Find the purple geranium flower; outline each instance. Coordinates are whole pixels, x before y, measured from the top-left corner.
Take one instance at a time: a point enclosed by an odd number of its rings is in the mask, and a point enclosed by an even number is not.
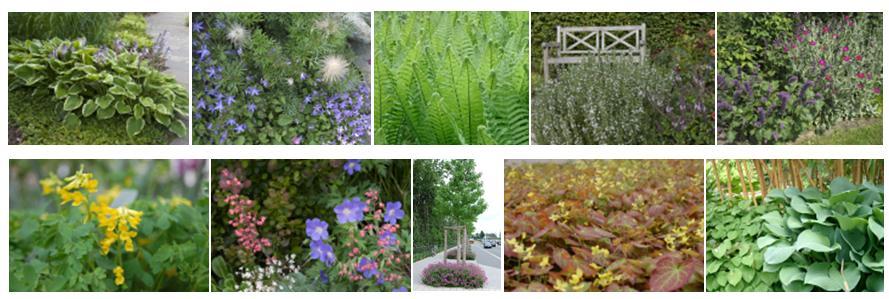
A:
[[[324,221],[318,218],[309,219],[306,223],[306,234],[314,241],[326,240],[328,237],[328,224]]]
[[[407,292],[407,291],[406,287],[402,286],[397,288],[396,288],[391,291],[393,292]]]
[[[377,270],[377,263],[372,260],[365,257],[363,257],[359,262],[357,269],[362,273],[365,278],[370,278],[379,274]]]
[[[322,241],[312,241],[310,244],[310,258],[319,260],[330,266],[336,259],[336,258],[332,251],[332,247]]]
[[[348,162],[344,165],[344,169],[347,173],[350,176],[357,172],[361,171],[361,167],[360,160],[355,159],[351,159],[347,161]]]
[[[397,237],[395,234],[388,230],[384,230],[382,234],[379,236],[379,240],[382,246],[387,247],[396,245],[397,241]]]
[[[256,108],[256,104],[254,103],[249,103],[247,106],[248,111],[252,113],[255,112]]]
[[[402,206],[401,202],[386,202],[386,211],[384,216],[384,220],[389,223],[394,225],[399,220],[403,218],[405,213],[402,209],[401,210]]]
[[[334,211],[337,215],[337,222],[341,224],[361,221],[364,217],[364,211],[366,204],[360,200],[357,196],[352,199],[346,199],[339,205],[334,208]]]
[[[252,96],[258,96],[260,93],[259,89],[258,89],[255,87],[251,86],[246,89],[246,94]]]

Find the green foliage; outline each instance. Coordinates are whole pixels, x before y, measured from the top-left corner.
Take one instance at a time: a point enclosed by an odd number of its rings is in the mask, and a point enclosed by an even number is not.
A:
[[[139,13],[126,13],[118,20],[114,26],[114,31],[112,34],[115,39],[119,39],[127,44],[133,45],[137,45],[141,47],[150,47],[154,45],[154,39],[146,33],[147,26],[147,22],[143,14]]]
[[[646,24],[647,32],[646,36],[647,46],[652,57],[657,56],[662,52],[671,48],[684,46],[688,42],[684,40],[687,34],[697,32],[704,32],[714,28],[714,13],[670,13],[626,12],[617,13],[609,12],[535,12],[531,14],[532,24],[531,32],[532,48],[532,68],[536,74],[540,72],[542,61],[542,52],[541,43],[556,41],[556,26],[599,26],[632,25]],[[723,23],[720,19],[720,31]],[[722,45],[720,40],[720,49]]]
[[[53,39],[45,41],[33,40],[12,43],[9,47],[9,61],[10,91],[20,91],[30,92],[31,102],[50,98],[56,103],[54,111],[65,111],[65,125],[70,129],[77,129],[81,124],[81,119],[94,117],[100,120],[110,119],[116,115],[128,116],[126,131],[130,137],[137,136],[142,130],[146,121],[160,124],[180,137],[187,135],[186,127],[180,119],[186,116],[188,98],[185,89],[170,76],[160,72],[140,60],[138,54],[125,51],[115,52],[86,45],[84,40],[69,41]]]
[[[762,252],[755,241],[769,234],[764,230],[763,222],[759,217],[768,211],[780,207],[776,204],[753,206],[751,201],[736,197],[719,200],[713,193],[709,193],[707,205],[707,291],[770,291],[779,279],[777,273],[761,272],[764,262]],[[764,243],[768,239],[761,239]]]
[[[488,208],[483,198],[484,192],[482,186],[481,175],[475,169],[475,160],[415,160],[413,173],[414,179],[413,195],[415,210],[414,222],[416,231],[413,245],[415,252],[414,260],[419,260],[446,250],[442,247],[444,234],[442,227],[461,225],[465,226],[468,233],[475,232],[474,224],[479,216]],[[450,241],[455,240],[455,236],[451,234]]]
[[[525,33],[529,24],[526,12],[382,12],[375,14],[375,63],[374,114],[375,142],[379,144],[528,144],[528,37]]]
[[[733,12],[731,13],[718,13],[719,23],[718,37],[719,41],[718,65],[720,71],[730,73],[735,72],[739,66],[745,70],[756,69],[763,63],[775,64],[765,52],[775,40],[786,37],[788,33],[793,31],[794,21],[788,14],[780,13],[763,13]],[[779,62],[775,67],[786,68],[787,66]],[[770,70],[773,74],[779,72],[775,70]],[[773,79],[771,75],[767,75],[767,79]]]
[[[364,76],[357,67],[361,63],[350,46],[350,41],[365,45],[354,39],[359,30],[348,16],[355,13],[198,13],[194,14],[193,74],[193,136],[196,144],[370,144],[370,96]],[[332,59],[335,63],[329,69],[327,61]]]
[[[846,145],[876,145],[883,144],[882,140],[883,132],[883,122],[882,118],[875,118],[840,128],[835,127],[823,135],[812,136],[811,138],[800,138],[795,141],[796,144],[817,145],[835,145],[839,144]]]
[[[346,245],[347,239],[336,233],[347,234],[347,225],[338,225],[334,208],[344,200],[359,197],[364,201],[366,192],[371,189],[378,190],[380,199],[386,202],[401,202],[405,215],[397,234],[401,242],[397,247],[401,263],[392,262],[389,269],[394,273],[408,273],[403,279],[409,279],[410,225],[411,204],[410,199],[410,160],[360,160],[360,169],[348,174],[345,160],[215,160],[212,166],[214,175],[227,168],[246,186],[240,190],[240,196],[255,201],[250,211],[267,220],[257,227],[259,237],[269,239],[271,245],[258,252],[246,251],[239,245],[238,238],[229,222],[234,217],[227,212],[231,206],[224,201],[227,195],[220,187],[221,180],[214,183],[214,202],[212,218],[212,289],[225,291],[246,290],[262,278],[244,275],[273,265],[271,257],[283,262],[291,256],[295,268],[275,274],[264,282],[267,287],[275,280],[278,291],[378,291],[384,288],[365,281],[349,281],[347,276],[338,275],[339,268],[331,268],[320,262],[311,260],[306,230],[306,220],[318,218],[330,225],[331,237],[327,240],[334,248],[338,262],[348,260],[352,248],[359,248],[363,252],[377,248],[363,244]],[[319,279],[322,271],[329,277],[329,284],[322,284]],[[351,232],[354,238],[357,234],[357,229]]]
[[[783,205],[785,209],[772,211],[761,216],[769,235],[761,237],[757,242],[765,260],[763,271],[779,274],[783,289],[787,291],[811,290],[815,289],[829,291],[882,291],[883,271],[883,187],[866,182],[861,185],[854,185],[847,178],[839,177],[830,182],[829,191],[824,193],[811,187],[801,191],[795,188],[771,190],[766,200],[775,201]]]
[[[119,18],[119,13],[99,12],[8,12],[9,22],[9,34],[10,40],[47,39],[54,38],[69,39],[86,38],[89,42],[100,43],[107,43],[112,41],[111,31],[114,27],[115,21]]]

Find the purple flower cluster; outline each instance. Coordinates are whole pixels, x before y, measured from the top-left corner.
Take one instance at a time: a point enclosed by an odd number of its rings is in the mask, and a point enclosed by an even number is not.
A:
[[[333,209],[337,216],[337,222],[341,224],[348,223],[358,222],[364,220],[364,213],[367,208],[367,204],[362,201],[359,197],[355,197],[351,199],[351,200],[347,198],[340,204]]]
[[[326,142],[330,144],[369,144],[370,132],[372,125],[369,111],[370,101],[370,91],[366,84],[362,83],[353,91],[329,94],[325,92],[315,91],[302,99],[302,103],[311,109],[311,115],[317,117],[327,117],[335,131],[334,139]],[[314,86],[318,85],[317,80],[310,83]]]
[[[452,263],[439,262],[430,265],[425,268],[422,273],[422,283],[431,286],[440,287],[482,288],[487,280],[485,273],[478,265],[471,263]]]
[[[387,202],[385,206],[386,210],[385,211],[384,220],[390,224],[396,224],[397,221],[403,218],[405,214],[403,210],[402,211],[402,206],[401,202]]]
[[[310,258],[319,260],[323,262],[328,266],[332,265],[336,260],[332,247],[328,244],[324,242],[329,236],[327,231],[328,227],[327,223],[317,218],[306,220],[306,233],[310,240]]]

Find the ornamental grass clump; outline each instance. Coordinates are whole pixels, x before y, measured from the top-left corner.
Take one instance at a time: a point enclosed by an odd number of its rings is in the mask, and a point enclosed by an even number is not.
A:
[[[443,262],[438,262],[428,266],[423,270],[422,279],[423,284],[435,287],[455,287],[471,289],[475,289],[483,287],[487,280],[485,273],[479,266],[473,263],[469,263],[451,262],[447,263]]]

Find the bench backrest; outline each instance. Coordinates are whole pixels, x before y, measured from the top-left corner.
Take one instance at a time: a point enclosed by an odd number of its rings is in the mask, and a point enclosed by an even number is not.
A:
[[[557,27],[557,41],[558,47],[556,52],[558,56],[595,55],[644,55],[645,51],[645,43],[646,27],[644,23],[640,25],[622,26],[611,26]]]

